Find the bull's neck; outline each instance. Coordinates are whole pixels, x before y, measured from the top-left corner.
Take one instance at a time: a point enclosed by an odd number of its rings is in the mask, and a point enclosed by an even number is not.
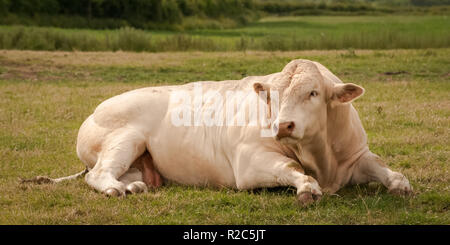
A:
[[[367,144],[367,137],[357,112],[351,104],[347,104],[328,109],[327,117],[327,144],[330,148],[330,150],[335,158],[337,165],[348,165],[364,151],[368,149]]]
[[[333,183],[334,177],[336,170],[337,162],[335,157],[330,146],[327,141],[327,133],[325,129],[324,131],[314,137],[308,139],[304,139],[298,144],[290,147],[295,154],[303,168],[306,174],[314,177],[319,183],[323,188],[332,188],[331,184]]]
[[[310,157],[317,169],[314,171],[317,178],[322,187],[328,187],[334,180],[334,176],[336,172],[337,161],[330,145],[328,142],[328,135],[327,131],[323,131],[322,133],[313,138],[311,143],[306,145],[308,146],[303,149],[305,155],[310,155]]]

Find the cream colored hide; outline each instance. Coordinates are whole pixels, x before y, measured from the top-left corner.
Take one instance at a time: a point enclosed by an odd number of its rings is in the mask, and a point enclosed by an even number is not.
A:
[[[410,184],[403,175],[388,168],[377,155],[370,152],[367,145],[367,138],[357,113],[350,102],[363,94],[363,89],[356,85],[343,83],[326,68],[319,63],[306,60],[292,60],[281,72],[268,75],[247,77],[241,80],[191,83],[179,86],[151,87],[133,90],[109,99],[100,104],[80,127],[77,143],[77,154],[90,170],[85,177],[86,182],[95,189],[108,195],[123,195],[127,192],[133,193],[146,191],[141,172],[130,165],[146,151],[150,153],[155,168],[166,179],[188,185],[208,185],[235,188],[241,190],[261,187],[296,186],[298,200],[303,204],[309,204],[320,198],[323,192],[333,193],[346,184],[366,183],[372,181],[380,182],[392,192],[402,194],[411,192]],[[241,102],[241,106],[236,106],[236,111],[248,112],[255,103],[254,96],[242,95],[227,96],[226,91],[242,91],[247,92],[278,91],[280,108],[278,118],[260,119],[257,124],[249,124],[249,115],[245,117],[247,124],[240,126],[195,125],[195,120],[190,124],[174,125],[172,119],[174,111],[180,109],[180,102],[170,101],[174,92],[183,91],[191,95],[192,104],[200,105],[201,112],[208,112],[210,104],[195,101],[195,94],[199,84],[203,95],[210,93]],[[261,130],[271,130],[278,134],[274,137],[261,137]],[[190,118],[194,118],[195,111],[188,109],[191,113]],[[225,115],[225,107],[219,113]],[[259,103],[264,100],[258,96]],[[267,122],[267,127],[260,125]]]

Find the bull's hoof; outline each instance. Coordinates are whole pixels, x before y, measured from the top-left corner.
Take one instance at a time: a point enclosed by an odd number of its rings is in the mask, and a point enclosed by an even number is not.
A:
[[[147,187],[145,183],[141,181],[136,181],[134,182],[129,184],[126,188],[126,193],[134,194],[136,193],[147,192]]]
[[[114,197],[118,197],[122,196],[122,193],[116,189],[114,188],[108,188],[105,192],[106,195],[109,196]]]
[[[409,182],[406,177],[399,173],[395,172],[394,173],[393,177],[391,177],[390,184],[388,190],[388,192],[395,195],[406,196],[412,194],[412,188]]]
[[[321,195],[314,194],[310,192],[303,192],[299,194],[297,199],[299,204],[305,207],[310,205],[321,199]]]

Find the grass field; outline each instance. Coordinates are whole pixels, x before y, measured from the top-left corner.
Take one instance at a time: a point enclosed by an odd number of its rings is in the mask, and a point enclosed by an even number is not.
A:
[[[448,161],[450,154],[450,49],[372,51],[368,50],[273,52],[188,52],[176,53],[72,52],[0,51],[0,224],[450,224],[450,167]],[[354,103],[369,137],[370,149],[384,158],[390,167],[405,174],[414,188],[414,196],[405,198],[389,195],[383,187],[377,184],[346,187],[334,195],[325,195],[317,205],[306,208],[299,207],[295,201],[295,188],[262,189],[251,192],[181,186],[171,183],[153,192],[128,196],[123,199],[109,198],[92,190],[82,179],[56,185],[19,185],[19,179],[43,175],[56,177],[68,175],[85,169],[75,152],[77,130],[83,121],[100,102],[114,95],[136,88],[168,84],[179,84],[201,80],[239,79],[245,76],[266,74],[280,71],[285,64],[296,57],[319,61],[345,81],[359,84],[366,88],[366,94]],[[386,75],[397,71],[399,75]]]
[[[39,50],[46,50],[113,51],[117,50],[130,51],[183,51],[187,50],[210,51],[282,50],[341,49],[392,49],[431,48],[450,48],[450,18],[446,16],[410,16],[388,15],[386,16],[312,16],[290,17],[267,17],[241,28],[227,29],[205,29],[182,32],[160,31],[146,31],[127,28],[116,30],[63,29],[57,28],[6,26],[0,26],[0,49]]]

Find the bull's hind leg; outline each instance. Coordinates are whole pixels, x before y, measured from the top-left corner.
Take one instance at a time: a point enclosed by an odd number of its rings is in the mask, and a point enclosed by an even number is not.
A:
[[[370,182],[374,181],[382,183],[386,187],[390,193],[397,194],[408,194],[412,192],[412,188],[409,182],[406,177],[402,174],[398,172],[393,171],[386,166],[379,156],[369,151],[368,151],[355,163],[355,167],[353,171],[352,177],[350,181],[351,184],[361,184]]]
[[[102,146],[102,150],[99,154],[96,164],[85,177],[86,182],[95,189],[108,195],[115,196],[125,195],[127,187],[124,183],[118,180],[130,167],[133,162],[145,152],[145,139],[143,135],[129,128],[120,129],[108,135]]]

